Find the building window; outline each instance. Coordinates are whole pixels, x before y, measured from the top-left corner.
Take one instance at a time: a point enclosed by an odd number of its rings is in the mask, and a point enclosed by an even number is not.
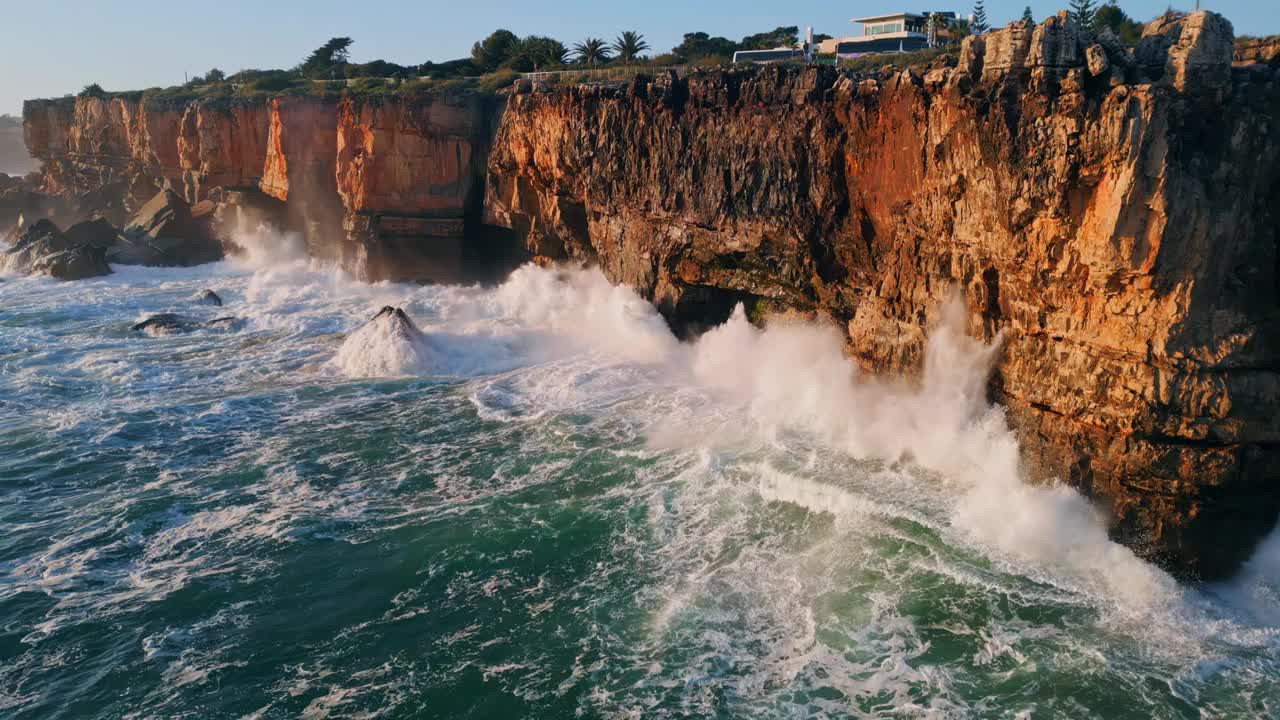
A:
[[[893,23],[882,23],[864,26],[864,35],[871,36],[892,33],[903,32],[903,23],[899,22]]]

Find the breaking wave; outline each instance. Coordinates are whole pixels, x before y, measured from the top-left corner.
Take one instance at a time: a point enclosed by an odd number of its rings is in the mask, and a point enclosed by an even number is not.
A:
[[[777,321],[754,327],[741,310],[694,342],[678,343],[651,305],[592,270],[521,268],[498,288],[364,284],[305,258],[294,241],[266,227],[246,229],[243,256],[202,268],[116,268],[114,275],[70,284],[20,277],[0,286],[0,485],[0,621],[16,639],[0,649],[0,711],[52,716],[91,701],[106,715],[332,716],[429,713],[529,716],[1181,716],[1267,716],[1280,707],[1280,539],[1270,538],[1234,583],[1184,587],[1109,539],[1089,503],[1064,485],[1025,483],[1005,414],[984,400],[994,348],[966,337],[960,303],[936,308],[919,379],[865,377],[844,356],[838,331],[820,324]],[[165,312],[242,317],[237,330],[140,339],[127,328],[140,317]],[[195,308],[191,297],[207,286],[224,298],[223,308]],[[384,305],[403,309],[412,324],[373,318]]]

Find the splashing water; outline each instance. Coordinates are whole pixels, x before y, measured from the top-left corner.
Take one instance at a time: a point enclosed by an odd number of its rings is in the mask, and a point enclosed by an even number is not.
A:
[[[428,340],[402,312],[388,306],[350,335],[344,342],[333,359],[333,364],[349,377],[356,378],[391,377],[428,374],[438,363],[432,360]]]
[[[993,349],[964,336],[958,308],[939,308],[919,383],[858,376],[833,329],[797,323],[752,327],[741,311],[694,343],[677,343],[650,305],[591,271],[521,268],[498,288],[361,284],[281,247],[289,241],[262,227],[243,258],[192,269],[115,268],[113,276],[71,283],[11,277],[0,290],[0,715],[19,717],[352,717],[904,717],[1274,717],[1280,698],[1280,539],[1271,538],[1234,584],[1184,588],[1109,540],[1088,504],[1068,488],[1022,482],[1016,445],[1001,412],[982,395]],[[158,312],[244,318],[239,331],[141,337],[128,326]],[[384,304],[405,309],[417,329],[369,320]],[[207,286],[223,297],[224,308],[197,306],[190,298]]]

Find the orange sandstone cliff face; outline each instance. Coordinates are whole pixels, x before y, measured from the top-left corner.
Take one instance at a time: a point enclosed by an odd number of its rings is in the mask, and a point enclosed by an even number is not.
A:
[[[348,241],[346,263],[367,277],[388,277],[405,273],[418,278],[445,281],[462,280],[464,265],[484,265],[494,259],[478,223],[483,199],[483,180],[490,140],[501,108],[492,98],[477,95],[427,100],[390,100],[383,98],[346,98],[339,104],[336,169],[337,189],[347,213],[343,222]]]
[[[464,229],[479,225],[487,152],[501,105],[492,96],[474,95],[440,99],[276,97],[258,100],[204,99],[189,101],[82,98],[28,101],[24,109],[25,138],[31,152],[43,162],[42,190],[72,201],[69,219],[101,214],[119,225],[164,186],[170,186],[192,204],[213,196],[268,207],[272,203],[252,200],[257,193],[279,203],[271,209],[277,220],[304,232],[314,255],[335,259],[368,278],[453,279],[465,253]],[[438,275],[432,271],[447,264],[453,274]]]
[[[319,202],[336,196],[335,170],[336,148],[336,103],[324,100],[286,97],[273,99],[268,102],[269,131],[260,186],[263,192],[282,201]]]
[[[965,43],[957,61],[862,78],[823,68],[771,68],[639,79],[626,87],[527,88],[510,98],[490,156],[486,213],[490,221],[515,229],[538,256],[587,259],[651,299],[677,326],[716,323],[739,301],[759,313],[796,310],[829,318],[846,330],[850,355],[872,371],[913,372],[919,368],[928,316],[958,286],[966,296],[971,334],[1004,342],[989,390],[1019,430],[1032,474],[1068,480],[1108,510],[1117,537],[1176,571],[1208,578],[1230,573],[1274,524],[1280,505],[1280,234],[1280,145],[1273,133],[1280,105],[1276,76],[1266,69],[1231,70],[1231,25],[1213,13],[1195,13],[1185,20],[1158,24],[1133,52],[1106,36],[1092,37],[1063,15],[1036,26],[1020,23]]]
[[[376,100],[345,99],[338,108],[337,169],[338,190],[349,212],[375,212],[461,218],[467,205],[477,205],[482,198],[482,178],[487,158],[488,112],[476,96],[447,101],[421,102],[388,102]]]
[[[181,171],[180,182],[189,202],[201,201],[214,188],[251,188],[257,186],[262,177],[270,124],[268,108],[261,104],[198,101],[187,106],[183,112],[180,129],[175,140],[153,143],[159,152],[172,153]]]
[[[1175,570],[1207,578],[1229,573],[1274,524],[1280,505],[1280,276],[1280,191],[1277,68],[1257,62],[1232,69],[1232,28],[1220,15],[1196,13],[1151,23],[1138,47],[1126,50],[1108,33],[1093,37],[1064,15],[967,39],[957,57],[920,69],[852,76],[829,68],[768,68],[639,79],[625,86],[536,87],[523,82],[507,100],[409,102],[394,98],[207,100],[191,104],[85,98],[29,102],[23,110],[27,146],[44,163],[44,189],[79,201],[84,212],[123,214],[167,181],[188,198],[269,196],[313,248],[370,278],[454,279],[441,271],[486,248],[482,221],[511,229],[541,259],[585,259],[650,298],[678,329],[707,326],[744,301],[755,316],[796,311],[830,319],[846,331],[851,357],[875,372],[918,370],[929,315],[957,286],[965,292],[971,333],[1004,342],[989,390],[1018,428],[1032,473],[1069,481],[1109,511],[1116,536]]]
[[[24,129],[29,152],[42,162],[42,190],[77,201],[84,214],[102,214],[118,224],[168,184],[192,203],[204,199],[214,186],[236,187],[254,184],[261,175],[265,153],[266,119],[265,108],[211,101],[181,102],[84,97],[28,101],[24,108]]]

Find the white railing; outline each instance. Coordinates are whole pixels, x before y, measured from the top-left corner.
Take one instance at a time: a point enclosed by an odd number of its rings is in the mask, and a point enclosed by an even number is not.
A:
[[[679,75],[687,75],[689,65],[655,66],[634,65],[630,66],[585,67],[576,69],[519,73],[519,77],[525,79],[559,81],[563,79],[575,79],[584,78],[590,81],[603,81],[629,78],[638,74],[652,75],[674,69]],[[348,85],[360,80],[374,80],[401,83],[411,80],[425,81],[434,80],[429,76],[420,76],[415,78],[381,78],[367,77],[351,78],[311,79],[315,83],[337,84]],[[462,79],[480,79],[484,76],[462,77]]]

